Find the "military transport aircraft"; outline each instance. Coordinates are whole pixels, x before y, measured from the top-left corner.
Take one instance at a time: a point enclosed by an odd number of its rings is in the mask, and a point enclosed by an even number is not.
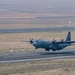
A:
[[[35,40],[31,39],[28,41],[23,41],[26,42],[30,42],[36,49],[41,48],[45,49],[46,51],[53,50],[51,51],[61,50],[68,46],[69,46],[73,43],[75,43],[75,41],[71,41],[71,32],[68,32],[68,34],[65,41],[64,39],[60,41],[57,41],[53,39],[53,41],[48,41],[42,40],[38,39],[40,40]]]

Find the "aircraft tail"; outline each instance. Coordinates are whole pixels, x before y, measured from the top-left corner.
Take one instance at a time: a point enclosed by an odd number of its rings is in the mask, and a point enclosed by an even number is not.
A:
[[[71,32],[68,32],[68,34],[65,41],[69,41],[70,43],[71,39]]]

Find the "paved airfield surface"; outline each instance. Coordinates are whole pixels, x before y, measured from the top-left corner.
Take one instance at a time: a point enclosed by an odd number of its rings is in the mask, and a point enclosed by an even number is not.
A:
[[[56,52],[50,51],[48,52],[44,51],[36,50],[38,51],[26,52],[15,52],[17,53],[13,52],[5,53],[0,53],[0,63],[7,63],[20,62],[25,62],[35,60],[33,61],[38,60],[52,59],[57,59],[66,58],[70,58],[75,57],[75,49],[73,48],[68,49],[70,48],[66,48],[66,49],[59,51],[54,51]]]
[[[75,30],[75,27],[56,27],[54,28],[35,28],[25,29],[21,28],[23,29],[0,29],[0,34],[11,33],[18,33],[31,32],[38,32],[51,31],[70,31]]]

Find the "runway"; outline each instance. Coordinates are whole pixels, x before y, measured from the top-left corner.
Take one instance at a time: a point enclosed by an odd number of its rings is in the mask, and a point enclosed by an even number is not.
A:
[[[16,29],[0,29],[0,34],[13,33],[19,33],[32,32],[42,32],[55,31],[71,31],[75,30],[75,27],[56,27],[54,28],[30,28],[26,29],[28,28],[24,29],[26,28]]]
[[[66,49],[59,51],[54,51],[56,52],[50,51],[48,52],[44,51],[40,51],[36,50],[38,51],[26,52],[15,52],[17,53],[13,52],[5,53],[0,53],[0,63],[11,63],[18,62],[16,63],[21,62],[25,62],[39,60],[52,59],[57,59],[70,58],[74,58],[75,56],[75,49],[73,48],[67,49],[66,47]]]

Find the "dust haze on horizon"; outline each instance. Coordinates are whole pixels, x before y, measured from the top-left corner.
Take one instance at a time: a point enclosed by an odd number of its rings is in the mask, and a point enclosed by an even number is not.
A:
[[[55,6],[60,7],[58,6],[65,7],[74,7],[75,5],[75,0],[0,0],[0,4],[1,6],[8,5],[12,6],[10,5],[15,6],[53,6],[51,7]]]
[[[43,13],[41,12],[48,13],[72,13],[70,14],[75,13],[75,0],[0,0],[0,12],[28,12],[33,13],[31,12],[39,13]]]

